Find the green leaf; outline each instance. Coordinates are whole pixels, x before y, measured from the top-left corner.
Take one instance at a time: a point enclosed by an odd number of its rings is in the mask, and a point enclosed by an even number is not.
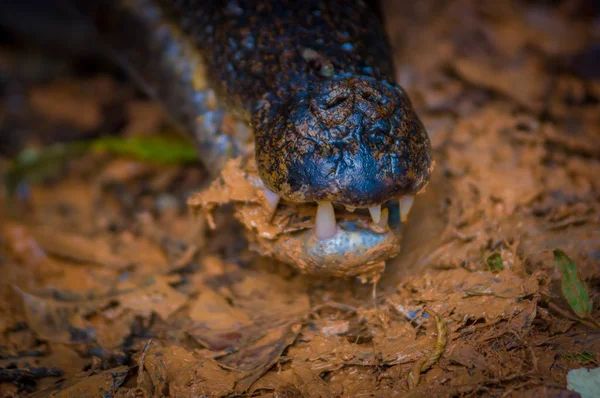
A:
[[[595,353],[583,352],[581,353],[569,353],[564,355],[564,358],[574,360],[578,362],[580,364],[584,365],[590,362],[595,361],[596,357]]]
[[[555,265],[560,273],[561,277],[561,288],[563,294],[570,306],[577,315],[582,318],[586,318],[591,314],[593,307],[592,302],[589,295],[587,286],[579,278],[575,264],[562,250],[557,249],[553,251]]]
[[[193,145],[186,141],[177,138],[164,136],[157,136],[125,138],[107,136],[91,141],[76,142],[67,144],[59,143],[38,149],[26,149],[18,155],[4,177],[4,183],[9,196],[13,195],[21,182],[25,181],[32,182],[40,181],[60,171],[66,160],[74,156],[91,150],[105,152],[122,156],[127,156],[144,161],[171,164],[177,164],[197,162],[197,154]]]
[[[498,272],[504,270],[504,266],[502,258],[500,254],[498,253],[494,253],[488,257],[486,261],[492,272]]]
[[[150,136],[148,137],[134,137],[130,138],[110,137],[103,137],[94,141],[91,146],[92,150],[106,152],[118,155],[130,156],[140,160],[162,163],[177,164],[195,162],[197,161],[197,154],[193,145],[186,141],[179,139],[166,136]]]

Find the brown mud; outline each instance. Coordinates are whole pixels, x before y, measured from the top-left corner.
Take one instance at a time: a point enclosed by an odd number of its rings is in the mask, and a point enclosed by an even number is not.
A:
[[[200,165],[165,166],[95,152],[72,158],[52,176],[19,191],[16,199],[0,198],[0,396],[85,396],[148,397],[152,396],[407,397],[488,396],[498,397],[579,396],[566,388],[569,369],[599,367],[600,330],[580,321],[563,297],[551,250],[561,249],[572,258],[594,301],[593,317],[600,319],[600,75],[598,70],[600,26],[591,2],[491,2],[430,0],[407,7],[391,1],[384,7],[396,58],[398,80],[409,93],[432,138],[436,168],[425,193],[418,196],[404,229],[401,254],[387,263],[373,299],[372,286],[353,279],[309,276],[252,251],[230,206],[217,210],[209,220],[192,216],[185,200],[209,183]],[[56,80],[24,84],[2,91],[0,121],[4,128],[28,132],[28,146],[44,145],[51,137],[83,137],[92,130],[135,136],[164,132],[169,126],[157,105],[137,96],[134,87],[106,73],[83,77],[58,69]],[[0,48],[0,66],[4,75],[23,73],[22,62],[12,48]],[[260,202],[250,187],[229,193]],[[500,259],[502,269],[490,270],[489,258]],[[282,230],[263,224],[263,234],[278,234]],[[11,95],[23,100],[16,112]],[[4,171],[10,156],[0,159]],[[312,224],[311,216],[297,221]]]

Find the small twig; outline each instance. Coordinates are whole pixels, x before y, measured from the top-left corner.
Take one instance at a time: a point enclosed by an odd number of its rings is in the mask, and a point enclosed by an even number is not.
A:
[[[375,309],[378,309],[377,299],[377,289],[378,283],[381,277],[381,273],[380,273],[373,277],[372,282],[373,283],[372,290],[372,298],[373,304]]]
[[[505,391],[501,398],[505,398],[510,396],[511,395],[516,391],[525,387],[533,385],[538,385],[541,383],[537,380],[528,380],[516,386]]]
[[[143,375],[145,358],[151,344],[152,344],[153,340],[154,339],[149,339],[145,345],[142,351],[142,353],[139,360],[138,366],[138,370],[137,385],[139,386],[142,384],[143,380]]]
[[[422,358],[414,364],[409,374],[409,388],[411,389],[415,387],[419,384],[421,375],[424,372],[430,369],[439,359],[445,350],[447,342],[447,328],[446,324],[441,317],[434,311],[430,309],[424,310],[434,319],[436,326],[437,336],[435,345],[433,350],[429,355]]]
[[[588,318],[590,319],[576,317],[572,315],[565,311],[555,304],[549,301],[548,306],[550,308],[564,317],[570,320],[578,322],[595,329],[600,329],[600,323],[593,318]]]
[[[531,346],[527,345],[527,347],[531,355],[532,359],[533,371],[537,372],[538,370],[538,362],[533,349]]]
[[[515,380],[526,377],[530,377],[534,375],[536,373],[532,370],[524,373],[515,373],[509,376],[504,377],[500,378],[488,379],[483,382],[487,385],[501,385],[501,384]]]
[[[375,308],[378,309],[376,297],[377,295],[377,286],[379,279],[378,277],[377,279],[373,281],[372,292],[372,300]]]
[[[55,368],[48,368],[43,367],[39,368],[24,369],[20,368],[11,369],[0,368],[0,382],[9,382],[18,383],[35,384],[37,379],[48,377],[61,377],[64,373],[61,369]]]
[[[185,251],[175,262],[174,265],[174,269],[177,269],[182,268],[193,260],[193,259],[199,251],[199,247],[197,245],[193,244],[192,243]]]

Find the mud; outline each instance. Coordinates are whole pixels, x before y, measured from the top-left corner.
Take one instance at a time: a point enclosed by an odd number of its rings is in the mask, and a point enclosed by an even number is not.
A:
[[[407,90],[431,137],[437,166],[425,193],[419,196],[404,227],[400,255],[386,263],[373,297],[373,285],[351,278],[309,276],[280,262],[255,253],[240,224],[252,225],[267,242],[288,231],[312,227],[314,208],[288,205],[266,225],[264,199],[244,173],[252,172],[251,164],[233,164],[219,191],[213,191],[210,218],[193,213],[186,202],[197,203],[200,189],[209,187],[207,172],[198,165],[163,165],[95,152],[67,159],[49,176],[20,186],[13,198],[2,192],[0,210],[0,396],[128,396],[409,396],[492,396],[497,397],[578,396],[566,389],[568,371],[599,366],[600,330],[576,316],[563,296],[551,250],[562,249],[573,261],[593,300],[592,318],[600,319],[600,82],[595,68],[585,67],[597,57],[600,30],[590,2],[501,2],[497,4],[463,1],[421,1],[411,6],[389,1],[385,8],[397,66],[397,79]],[[86,137],[94,130],[143,137],[170,128],[157,105],[139,97],[132,85],[107,72],[84,75],[60,68],[51,79],[26,79],[14,46],[0,46],[0,77],[13,85],[0,96],[2,174],[11,166],[11,146],[23,141],[31,149],[53,141]],[[231,200],[247,203],[244,211],[225,204]]]

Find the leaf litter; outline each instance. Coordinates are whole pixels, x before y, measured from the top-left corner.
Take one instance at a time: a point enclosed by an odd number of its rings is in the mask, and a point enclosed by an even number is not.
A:
[[[600,332],[593,320],[599,318],[600,188],[600,85],[592,70],[584,68],[600,37],[583,3],[425,1],[406,9],[386,1],[387,28],[395,48],[398,78],[411,96],[430,133],[438,166],[426,193],[415,205],[405,228],[401,255],[389,262],[372,298],[372,287],[354,280],[306,275],[253,252],[234,216],[253,217],[226,204],[232,199],[261,204],[241,179],[233,182],[238,190],[214,193],[215,205],[210,219],[192,218],[185,201],[208,183],[205,169],[189,162],[187,148],[173,144],[173,155],[184,154],[178,165],[153,160],[152,149],[163,144],[152,134],[164,132],[166,123],[156,104],[142,99],[108,74],[64,74],[49,82],[26,82],[25,109],[0,113],[7,132],[19,137],[25,125],[31,136],[2,142],[23,142],[43,155],[47,143],[63,141],[66,129],[77,140],[115,123],[124,140],[110,139],[104,148],[127,142],[118,149],[57,156],[55,148],[39,158],[50,162],[9,174],[12,156],[0,159],[1,174],[11,179],[0,200],[0,396],[310,396],[440,396],[557,397],[582,395],[599,363]],[[14,57],[0,58],[3,75],[16,74]],[[265,236],[282,232],[264,225]],[[0,105],[5,109],[9,93],[4,93]],[[1,54],[11,54],[11,48],[0,46]],[[573,379],[582,366],[586,373]],[[115,116],[105,110],[120,109]]]

